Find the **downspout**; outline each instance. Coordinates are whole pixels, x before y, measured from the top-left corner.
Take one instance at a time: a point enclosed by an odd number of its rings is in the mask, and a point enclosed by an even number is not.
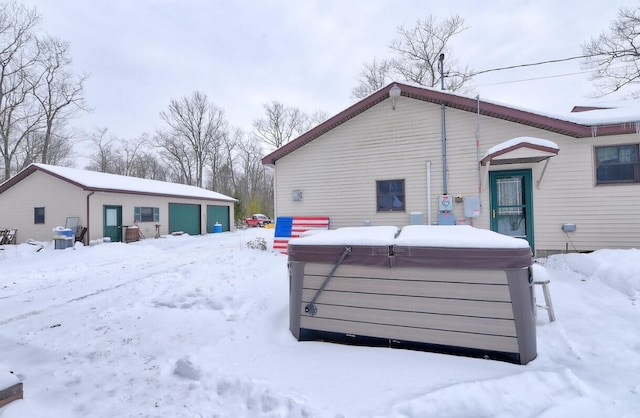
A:
[[[272,216],[274,221],[277,220],[278,213],[277,200],[278,202],[277,195],[278,191],[277,190],[277,176],[276,163],[274,160],[273,167],[273,210],[274,212]]]
[[[432,225],[432,221],[431,200],[431,161],[427,161],[426,164],[426,178],[427,186],[426,184],[427,200],[427,225]]]
[[[96,191],[91,191],[86,197],[86,224],[87,230],[85,235],[88,243],[90,240],[90,198],[95,192]]]
[[[478,177],[478,198],[481,199],[481,168],[479,155],[480,141],[480,100],[479,95],[476,96],[477,104],[477,116],[476,139],[476,149]]]
[[[481,187],[482,189],[481,180],[481,168],[479,155],[480,141],[480,102],[479,95],[476,96],[477,104],[477,115],[476,138],[476,159],[478,175],[478,201],[481,202]],[[470,225],[474,227],[474,219],[475,218],[471,217]]]
[[[445,108],[444,101],[441,105],[441,114],[442,136],[442,158],[443,192],[444,195],[448,194],[447,191],[447,157],[446,134],[446,127]],[[444,54],[442,53],[439,57],[439,67],[441,86],[441,90],[445,90],[444,83]]]

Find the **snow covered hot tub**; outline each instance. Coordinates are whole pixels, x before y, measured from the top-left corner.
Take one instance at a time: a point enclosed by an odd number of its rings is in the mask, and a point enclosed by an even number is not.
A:
[[[524,365],[536,357],[536,336],[533,294],[529,268],[532,264],[531,251],[527,241],[468,226],[434,226],[412,225],[404,227],[400,233],[396,227],[342,228],[291,240],[288,247],[290,276],[290,330],[298,340],[323,340],[426,350],[503,360]]]

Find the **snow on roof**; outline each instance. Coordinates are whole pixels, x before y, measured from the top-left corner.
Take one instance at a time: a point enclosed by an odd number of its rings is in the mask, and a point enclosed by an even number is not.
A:
[[[228,196],[216,192],[193,186],[139,178],[98,172],[58,166],[34,163],[32,165],[46,171],[67,179],[90,189],[102,189],[153,194],[164,195],[170,195],[197,198],[212,199],[232,202],[236,200]]]
[[[581,105],[586,108],[598,108],[596,109],[577,112],[570,111],[564,112],[552,112],[515,105],[503,102],[479,97],[473,99],[480,98],[483,102],[531,113],[577,124],[590,126],[616,124],[623,123],[640,122],[640,99],[631,99],[616,101],[595,101]],[[458,96],[470,98],[472,97],[458,94]]]
[[[584,107],[592,107],[597,109],[573,112],[563,116],[564,119],[580,124],[591,125],[598,125],[640,122],[640,99],[627,99],[629,100],[611,101],[604,101],[585,104]]]
[[[325,231],[304,237],[291,239],[288,244],[299,245],[370,245],[391,246],[389,245],[432,247],[467,248],[498,248],[502,249],[529,248],[527,240],[507,236],[488,230],[480,229],[467,225],[446,226],[442,225],[433,226],[423,225],[410,225],[403,227],[398,236],[399,228],[392,226],[378,226],[341,228],[334,230]]]
[[[506,141],[492,147],[486,152],[484,157],[494,154],[502,150],[521,144],[529,144],[549,148],[555,149],[559,150],[559,146],[555,143],[551,141],[539,138],[531,137],[518,137]]]

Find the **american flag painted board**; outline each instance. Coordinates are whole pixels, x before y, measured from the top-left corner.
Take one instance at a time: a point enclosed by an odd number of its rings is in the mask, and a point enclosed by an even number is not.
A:
[[[290,239],[299,237],[301,233],[311,230],[327,230],[329,227],[329,217],[323,216],[296,216],[292,217],[278,217],[276,220],[275,232],[274,237],[273,250],[287,255],[287,247]]]

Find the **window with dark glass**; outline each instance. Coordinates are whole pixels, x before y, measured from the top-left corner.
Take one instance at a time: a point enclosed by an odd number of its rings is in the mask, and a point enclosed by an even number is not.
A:
[[[629,183],[640,182],[640,169],[639,148],[638,144],[600,147],[595,147],[596,173],[596,184]]]
[[[44,224],[45,222],[45,208],[43,207],[35,207],[34,210],[34,224]]]
[[[405,211],[405,189],[404,180],[385,180],[383,181],[376,181],[377,203],[377,211]]]
[[[134,207],[134,217],[135,221],[140,222],[159,222],[159,208],[155,207]]]

